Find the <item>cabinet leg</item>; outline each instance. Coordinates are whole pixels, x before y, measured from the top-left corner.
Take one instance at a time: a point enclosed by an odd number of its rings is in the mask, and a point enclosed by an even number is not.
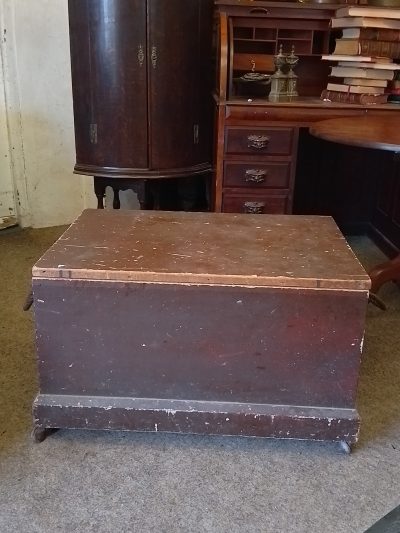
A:
[[[121,206],[120,205],[119,188],[117,187],[113,187],[114,198],[113,199],[113,209],[120,209]]]
[[[98,204],[97,207],[99,209],[104,209],[104,200],[106,188],[106,186],[103,181],[96,178],[94,178],[94,189]]]
[[[135,190],[137,194],[138,201],[140,205],[140,209],[143,210],[147,209],[148,200],[147,199],[146,191],[147,187],[147,183],[146,180],[141,180],[141,181],[137,183]]]

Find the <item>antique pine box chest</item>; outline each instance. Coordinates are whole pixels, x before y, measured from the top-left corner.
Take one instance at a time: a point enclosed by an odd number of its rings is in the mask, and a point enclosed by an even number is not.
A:
[[[337,441],[352,444],[358,439],[359,419],[355,403],[369,285],[369,278],[330,217],[87,210],[32,268],[40,391],[34,402],[35,434],[39,441],[49,428],[75,428],[181,432]]]

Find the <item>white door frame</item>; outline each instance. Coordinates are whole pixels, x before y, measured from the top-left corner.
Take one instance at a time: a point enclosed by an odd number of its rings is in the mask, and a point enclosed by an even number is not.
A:
[[[0,135],[6,135],[6,139],[1,144],[0,157],[5,159],[3,151],[7,152],[8,143],[8,164],[9,174],[14,200],[15,215],[19,224],[23,227],[31,226],[31,217],[28,199],[23,140],[19,84],[18,79],[18,60],[16,48],[14,0],[0,0],[0,54],[1,58],[0,101],[1,110],[0,122],[6,126],[1,126]],[[3,171],[3,164],[0,164],[0,171]]]

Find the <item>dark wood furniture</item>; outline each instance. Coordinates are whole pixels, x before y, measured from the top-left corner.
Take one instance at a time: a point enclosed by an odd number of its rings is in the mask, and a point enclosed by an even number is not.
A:
[[[39,440],[47,428],[111,429],[216,434],[356,442],[360,423],[355,402],[369,284],[369,279],[330,217],[270,216],[149,211],[90,211],[86,211],[32,268],[40,390],[34,404],[35,434]]]
[[[400,250],[400,233],[387,217],[377,216],[379,209],[376,203],[376,169],[384,169],[387,176],[393,176],[393,162],[384,153],[371,150],[358,153],[351,146],[346,149],[325,143],[308,134],[308,128],[318,121],[334,118],[349,117],[357,121],[366,116],[398,116],[399,107],[394,104],[363,106],[322,101],[319,97],[328,80],[329,63],[321,60],[321,55],[332,50],[335,36],[330,30],[330,20],[338,6],[331,4],[319,4],[238,0],[216,0],[218,19],[218,71],[215,95],[216,130],[215,159],[215,177],[213,191],[213,210],[218,211],[312,214],[326,214],[334,216],[341,229],[347,232],[368,232],[388,251]],[[299,77],[299,96],[290,101],[270,102],[267,97],[249,97],[244,95],[233,80],[251,69],[251,59],[256,62],[256,72],[273,73],[273,57],[281,43],[287,53],[293,44],[300,59],[296,72]],[[400,199],[400,191],[396,188],[396,194]]]
[[[69,0],[71,56],[76,148],[75,173],[95,176],[95,189],[99,207],[103,206],[105,187],[109,184],[115,191],[128,186],[137,191],[142,206],[147,207],[146,188],[149,181],[159,178],[173,178],[205,174],[211,170],[212,115],[211,90],[211,46],[212,0],[202,0]]]
[[[322,139],[332,142],[358,147],[395,152],[395,157],[400,151],[400,131],[397,117],[364,117],[355,121],[351,119],[336,119],[324,121],[314,124],[310,129],[311,134]],[[390,177],[394,189],[387,189],[384,176],[380,174],[379,178],[383,178],[383,182],[380,188],[377,205],[382,207],[393,224],[400,230],[400,175],[397,158],[393,168],[395,173]],[[371,292],[376,293],[382,285],[388,281],[400,281],[400,253],[391,260],[377,266],[371,270],[370,275],[372,283]]]

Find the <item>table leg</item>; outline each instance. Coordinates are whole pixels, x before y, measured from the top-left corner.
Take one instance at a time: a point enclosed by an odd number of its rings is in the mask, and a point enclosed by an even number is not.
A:
[[[371,289],[371,293],[376,293],[380,288],[383,284],[389,281],[400,281],[400,254],[393,259],[380,264],[373,268],[369,273],[372,282]]]

